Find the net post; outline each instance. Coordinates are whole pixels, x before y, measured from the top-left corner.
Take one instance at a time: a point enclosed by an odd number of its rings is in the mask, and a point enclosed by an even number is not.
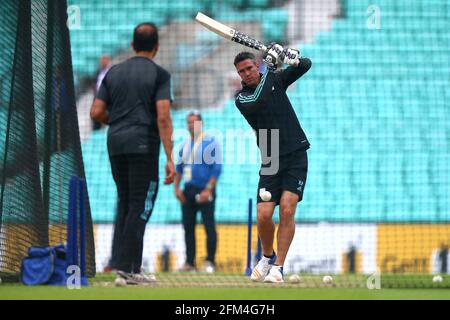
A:
[[[252,200],[253,199],[249,198],[248,205],[248,229],[247,248],[247,263],[245,273],[245,275],[249,276],[252,273],[251,264],[252,255],[251,257],[252,231]]]
[[[80,250],[80,258],[79,262],[81,281],[81,285],[88,285],[88,280],[86,276],[86,234],[86,223],[85,202],[84,204],[86,187],[85,180],[81,178],[78,179],[79,195],[79,224],[80,244],[79,242]]]
[[[69,206],[67,226],[67,266],[78,265],[77,229],[77,196],[78,182],[77,177],[73,176],[70,180],[69,191]]]

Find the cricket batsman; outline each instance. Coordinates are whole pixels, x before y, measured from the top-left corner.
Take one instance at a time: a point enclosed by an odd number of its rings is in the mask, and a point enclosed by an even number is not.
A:
[[[268,65],[263,75],[259,71],[259,65],[256,61],[255,55],[249,52],[241,52],[234,58],[234,65],[242,81],[243,88],[236,97],[236,106],[256,133],[258,146],[261,152],[262,162],[258,187],[257,204],[257,224],[259,236],[262,244],[263,256],[253,270],[251,276],[252,281],[261,281],[275,283],[283,283],[283,265],[295,232],[295,222],[294,217],[297,205],[302,199],[307,176],[308,163],[307,152],[310,145],[286,93],[287,88],[309,70],[312,62],[307,58],[301,57],[299,51],[291,48],[284,49],[280,44],[270,44],[263,60]],[[279,216],[279,226],[277,236],[277,255],[274,250],[275,225],[272,219],[274,211],[276,205],[280,205]],[[284,64],[289,66],[285,69],[276,72],[277,67]]]

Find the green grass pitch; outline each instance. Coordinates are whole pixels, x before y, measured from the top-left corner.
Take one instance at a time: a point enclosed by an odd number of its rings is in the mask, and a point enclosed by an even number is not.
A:
[[[450,277],[444,277],[444,281],[440,283],[432,283],[430,275],[386,275],[381,277],[381,289],[370,290],[366,288],[367,277],[363,275],[335,275],[333,285],[323,285],[321,275],[301,275],[302,280],[298,283],[287,283],[279,285],[250,282],[248,278],[241,275],[234,276],[219,274],[212,275],[200,274],[177,273],[172,274],[158,274],[158,283],[145,286],[114,287],[114,274],[99,274],[94,278],[90,280],[90,286],[72,290],[65,287],[55,287],[43,286],[29,287],[18,284],[12,284],[4,283],[0,285],[0,300],[17,299],[39,299],[50,300],[54,299],[63,300],[80,299],[84,300],[99,299],[113,300],[117,299],[124,300],[128,299],[139,300],[143,299],[154,300],[312,300],[341,300],[387,300],[412,299],[417,300],[434,299],[450,299]],[[412,283],[416,288],[410,288]]]

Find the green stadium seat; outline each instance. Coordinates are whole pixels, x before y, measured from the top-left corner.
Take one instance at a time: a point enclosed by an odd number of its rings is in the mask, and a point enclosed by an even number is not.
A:
[[[248,3],[250,8],[268,8],[270,3],[270,1],[268,0],[249,0]]]
[[[311,143],[309,152],[310,166],[304,200],[299,207],[298,221],[316,222],[321,221],[358,222],[362,221],[409,222],[430,221],[437,222],[450,220],[450,150],[450,110],[448,106],[450,96],[448,72],[450,65],[449,5],[442,1],[402,1],[381,0],[376,3],[382,10],[380,30],[367,30],[367,8],[374,3],[368,0],[347,0],[347,18],[334,21],[331,30],[317,35],[313,43],[301,45],[302,54],[311,58],[313,65],[312,70],[288,90],[288,94]],[[72,42],[77,49],[74,65],[77,72],[88,73],[95,71],[98,55],[105,51],[113,53],[126,43],[134,25],[147,17],[163,24],[169,16],[172,20],[184,21],[192,18],[199,8],[209,8],[217,19],[225,21],[262,21],[263,39],[284,40],[288,13],[285,8],[272,8],[267,0],[229,1],[225,4],[207,0],[192,1],[187,5],[180,1],[173,1],[169,5],[150,1],[119,1],[123,12],[108,12],[112,5],[102,2],[102,20],[93,9],[100,6],[100,1],[77,0],[88,14],[83,16],[85,29],[71,31]],[[95,134],[83,145],[89,191],[94,192],[92,210],[95,221],[112,221],[116,198],[113,180],[103,164],[108,163],[107,153],[95,151],[106,143],[104,134]],[[258,165],[226,165],[218,189],[219,194],[228,194],[231,190],[240,196],[235,202],[222,196],[217,203],[217,221],[245,222],[246,199],[256,195]],[[249,127],[237,111],[232,100],[228,100],[223,109],[204,116],[209,127],[244,129]],[[163,216],[155,216],[155,223],[180,220],[179,206],[173,201],[171,188],[162,188],[155,209],[168,213]],[[175,111],[173,115],[174,127],[184,128],[186,111]],[[101,30],[114,30],[108,38],[103,36]],[[245,11],[237,10],[245,4],[249,5]],[[95,40],[97,49],[91,46]]]

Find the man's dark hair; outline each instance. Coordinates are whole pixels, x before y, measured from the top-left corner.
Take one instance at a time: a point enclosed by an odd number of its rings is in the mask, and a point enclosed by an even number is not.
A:
[[[136,26],[134,30],[133,39],[133,45],[136,52],[145,51],[151,51],[155,48],[159,41],[158,34],[158,30],[155,24],[148,22],[142,23]]]
[[[235,66],[242,61],[246,60],[247,59],[251,59],[256,65],[256,58],[254,54],[250,52],[239,52],[241,53],[237,54],[234,60],[234,64]]]

